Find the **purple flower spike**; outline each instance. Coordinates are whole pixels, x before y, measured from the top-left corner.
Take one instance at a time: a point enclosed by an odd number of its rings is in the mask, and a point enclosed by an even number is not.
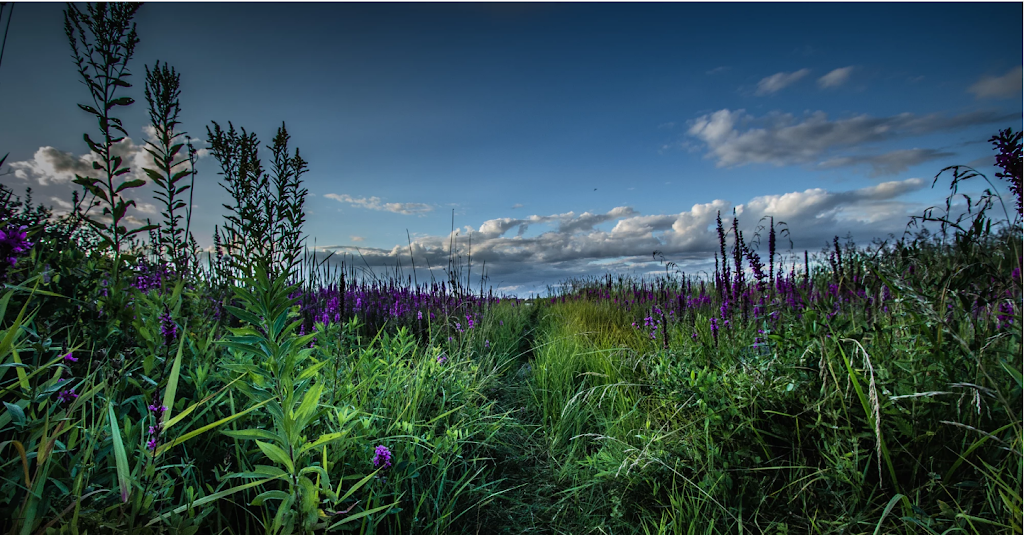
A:
[[[176,337],[177,331],[177,326],[174,322],[169,310],[164,313],[159,318],[161,325],[160,329],[166,345],[170,346]]]
[[[386,469],[390,467],[392,463],[391,464],[392,453],[385,445],[380,445],[375,448],[375,453],[372,462],[374,467]]]

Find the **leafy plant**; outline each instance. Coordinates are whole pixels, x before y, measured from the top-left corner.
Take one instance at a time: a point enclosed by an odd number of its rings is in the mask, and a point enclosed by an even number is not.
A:
[[[128,64],[139,41],[132,19],[140,4],[124,2],[112,4],[98,3],[88,4],[86,14],[73,4],[69,4],[65,11],[65,32],[70,42],[78,71],[92,98],[92,105],[78,104],[79,108],[96,117],[102,140],[94,141],[87,133],[82,136],[99,161],[93,161],[93,169],[102,172],[99,178],[77,175],[74,182],[105,203],[102,214],[112,218],[109,224],[85,215],[85,219],[100,235],[102,248],[113,248],[114,254],[113,278],[116,284],[120,268],[122,248],[133,235],[156,228],[152,224],[129,230],[122,223],[129,207],[135,206],[135,200],[124,200],[122,192],[145,185],[141,178],[115,182],[130,171],[121,157],[115,154],[115,146],[128,136],[120,120],[111,113],[115,107],[131,105],[134,101],[130,96],[116,96],[121,88],[130,88]]]
[[[183,143],[178,139],[186,133],[175,131],[178,124],[177,117],[180,112],[179,97],[180,75],[171,67],[158,61],[151,72],[146,66],[147,75],[145,93],[149,108],[149,114],[157,139],[156,143],[148,142],[146,150],[154,159],[158,169],[145,168],[146,175],[160,188],[155,193],[155,197],[164,203],[163,221],[150,241],[160,256],[174,263],[178,274],[186,271],[186,251],[190,244],[194,247],[194,240],[188,231],[191,220],[191,204],[187,205],[178,196],[192,189],[195,179],[194,155],[195,151],[190,141]],[[174,212],[185,207],[187,212],[185,228],[179,226],[181,215]],[[178,153],[187,146],[189,158],[176,161]],[[177,186],[187,175],[192,175],[192,184]],[[175,170],[186,163],[192,163],[189,167]]]

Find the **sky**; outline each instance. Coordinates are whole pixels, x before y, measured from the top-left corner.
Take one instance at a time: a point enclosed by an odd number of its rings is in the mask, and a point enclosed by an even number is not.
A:
[[[729,226],[734,210],[748,242],[765,216],[787,224],[794,254],[819,250],[838,235],[862,244],[904,232],[910,216],[945,201],[949,175],[932,184],[938,171],[953,164],[971,165],[997,182],[990,138],[1004,128],[1022,129],[1022,3],[1010,3],[668,3],[643,4],[150,3],[141,6],[134,19],[140,41],[129,65],[133,87],[121,91],[137,102],[118,110],[129,136],[118,149],[133,168],[127,177],[144,177],[149,120],[143,90],[145,67],[166,61],[181,75],[181,127],[203,149],[211,121],[243,127],[267,145],[283,121],[308,165],[305,232],[318,255],[370,267],[380,276],[400,262],[410,276],[410,252],[421,283],[447,265],[454,219],[456,253],[472,258],[471,280],[502,293],[528,296],[571,279],[614,273],[635,276],[665,271],[664,261],[689,274],[712,272],[717,212]],[[91,99],[75,68],[64,26],[64,3],[18,3],[2,12],[1,25],[11,21],[0,68],[0,153],[9,153],[0,181],[20,194],[31,186],[34,201],[67,212],[75,173],[90,173],[92,160],[82,134],[97,135],[96,120],[76,106]],[[197,165],[191,232],[202,247],[211,247],[214,225],[222,225],[231,197],[220,185],[220,164],[205,149]],[[127,194],[138,203],[131,220],[161,219],[151,186]]]

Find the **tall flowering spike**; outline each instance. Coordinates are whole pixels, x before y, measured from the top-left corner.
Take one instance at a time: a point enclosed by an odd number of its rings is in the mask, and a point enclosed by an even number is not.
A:
[[[717,230],[719,238],[720,249],[722,260],[722,291],[725,292],[730,282],[730,273],[727,261],[725,231],[722,223],[720,211],[717,212]]]
[[[774,262],[774,258],[776,250],[776,234],[774,224],[774,216],[770,216],[769,243],[769,271],[770,283],[773,287],[775,285]]]
[[[989,140],[999,153],[996,157],[996,165],[1001,168],[1003,172],[997,172],[995,176],[1009,182],[1009,188],[1015,195],[1017,199],[1017,209],[1019,214],[1024,214],[1024,198],[1022,198],[1022,146],[1021,142],[1022,136],[1021,132],[1014,134],[1012,129],[1007,128]]]
[[[177,326],[174,322],[173,318],[168,310],[165,309],[165,313],[160,316],[161,330],[161,334],[164,338],[165,345],[171,346],[177,334]]]

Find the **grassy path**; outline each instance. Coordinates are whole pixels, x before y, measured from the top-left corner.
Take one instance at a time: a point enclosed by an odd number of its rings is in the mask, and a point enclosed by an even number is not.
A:
[[[536,345],[541,337],[541,307],[533,306],[525,327],[520,336],[517,356],[495,387],[493,395],[497,405],[496,413],[509,413],[516,422],[501,447],[494,477],[503,480],[497,497],[482,509],[478,522],[478,533],[560,533],[552,527],[552,520],[561,488],[554,479],[552,467],[541,426],[542,418],[534,404],[532,390],[535,386],[532,377]]]

